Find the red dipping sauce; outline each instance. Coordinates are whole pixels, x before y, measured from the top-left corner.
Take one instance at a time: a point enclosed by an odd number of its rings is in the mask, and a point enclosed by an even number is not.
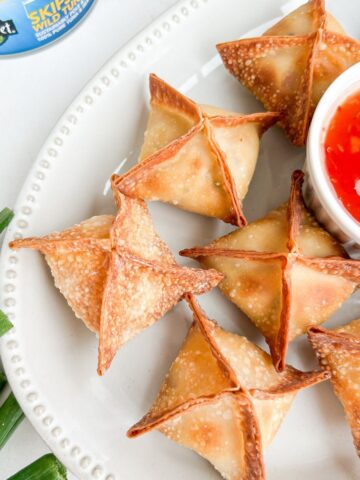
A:
[[[343,104],[338,107],[329,125],[325,140],[325,161],[327,170],[329,177],[338,197],[344,206],[355,219],[360,222],[360,90],[346,99]]]

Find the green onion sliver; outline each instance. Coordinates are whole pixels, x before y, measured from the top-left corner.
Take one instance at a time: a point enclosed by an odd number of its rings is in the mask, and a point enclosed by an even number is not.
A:
[[[0,408],[0,449],[3,447],[13,432],[24,417],[24,415],[13,393],[10,393],[5,401]]]
[[[8,226],[14,215],[13,211],[6,207],[0,211],[0,233]]]
[[[0,371],[0,393],[1,393],[7,383],[7,379],[5,374],[4,373]]]
[[[59,462],[53,454],[47,454],[26,467],[22,470],[7,479],[8,480],[67,480],[66,470],[64,466]]]
[[[0,310],[0,337],[3,335],[13,327],[12,323],[9,320],[5,313]]]

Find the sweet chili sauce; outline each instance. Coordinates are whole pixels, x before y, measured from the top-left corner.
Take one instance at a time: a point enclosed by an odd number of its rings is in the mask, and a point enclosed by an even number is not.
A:
[[[327,170],[329,177],[338,197],[344,206],[355,219],[360,222],[360,90],[349,97],[339,106],[330,122],[326,135],[325,142],[325,161]]]

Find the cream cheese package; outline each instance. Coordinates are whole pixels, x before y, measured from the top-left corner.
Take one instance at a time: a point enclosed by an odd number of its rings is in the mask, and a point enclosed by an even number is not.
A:
[[[71,29],[81,20],[91,7],[95,0],[0,0],[0,55],[6,55],[24,52],[35,49],[48,44],[57,39],[66,33]]]

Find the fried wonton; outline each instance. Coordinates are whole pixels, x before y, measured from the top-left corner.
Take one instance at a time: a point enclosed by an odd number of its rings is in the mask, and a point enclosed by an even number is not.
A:
[[[212,463],[226,480],[237,480],[264,479],[263,450],[270,444],[298,391],[329,378],[328,372],[301,372],[289,366],[281,373],[276,373],[269,355],[245,338],[223,330],[215,322],[208,320],[193,298],[188,298],[194,315],[194,322],[180,351],[164,381],[157,398],[149,413],[128,431],[128,437],[134,437],[154,429],[158,430],[177,443],[192,449]]]
[[[243,115],[208,106],[198,105],[177,91],[152,73],[150,77],[151,109],[143,145],[138,164],[122,176],[113,176],[115,185],[122,193],[133,197],[170,203],[185,210],[220,219],[240,226],[246,223],[242,211],[242,200],[245,196],[255,168],[259,151],[259,144],[262,133],[279,119],[277,113],[262,113]]]
[[[260,37],[240,40],[219,44],[217,48],[227,69],[264,104],[266,109],[281,112],[282,116],[280,123],[293,143],[300,146],[305,143],[310,122],[314,111],[321,97],[330,84],[345,70],[355,63],[360,61],[360,42],[347,36],[341,26],[325,9],[325,0],[311,0],[289,14]]]
[[[296,337],[306,332],[308,327],[321,324],[329,318],[353,292],[358,287],[360,280],[360,261],[349,259],[341,247],[315,220],[306,208],[303,202],[301,189],[303,180],[303,173],[297,170],[293,175],[289,202],[272,211],[265,217],[214,241],[209,246],[185,250],[180,253],[189,257],[196,258],[207,268],[215,268],[226,276],[219,286],[222,292],[246,314],[262,332],[270,348],[274,364],[278,370],[283,370],[285,363],[285,358],[289,342]]]
[[[102,375],[109,366],[118,349],[126,342],[159,319],[189,292],[201,294],[216,286],[223,275],[213,270],[207,274],[202,270],[177,266],[173,256],[166,244],[161,240],[155,230],[146,206],[142,200],[131,199],[117,192],[117,201],[119,209],[116,217],[105,215],[94,217],[59,233],[53,233],[45,237],[20,239],[9,243],[12,249],[27,248],[38,250],[43,253],[54,277],[55,284],[64,296],[78,318],[82,319],[87,327],[99,335],[98,373]]]
[[[360,457],[360,318],[342,327],[332,330],[328,330],[317,327],[310,328],[308,332],[309,339],[318,357],[322,368],[331,373],[331,380],[336,394],[344,407],[348,422],[352,430],[354,443],[358,454]]]

